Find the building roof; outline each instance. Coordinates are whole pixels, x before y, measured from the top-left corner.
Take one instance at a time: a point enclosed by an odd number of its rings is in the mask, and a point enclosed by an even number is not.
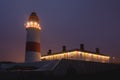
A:
[[[98,53],[94,52],[85,50],[83,51],[79,49],[71,49],[73,50],[68,50],[55,53],[53,53],[49,54],[49,55],[53,55],[58,54],[69,52],[78,51],[90,53],[95,54],[106,56],[108,56],[100,53]],[[44,56],[48,56],[48,55],[47,53],[46,55],[42,55]]]

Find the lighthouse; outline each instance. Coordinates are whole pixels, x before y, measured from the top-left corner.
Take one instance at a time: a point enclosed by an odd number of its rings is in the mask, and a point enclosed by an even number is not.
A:
[[[41,56],[40,51],[40,32],[41,28],[39,23],[39,19],[36,13],[34,12],[32,12],[28,18],[27,22],[25,24],[27,34],[26,35],[26,42],[25,57],[25,62],[33,62],[40,61]]]

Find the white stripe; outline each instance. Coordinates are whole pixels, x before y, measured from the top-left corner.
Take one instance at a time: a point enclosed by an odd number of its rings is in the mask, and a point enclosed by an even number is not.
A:
[[[27,42],[32,41],[32,42],[36,42],[40,43],[40,31],[38,30],[32,29],[28,29],[27,32]]]
[[[27,51],[25,57],[25,62],[30,62],[41,61],[40,58],[41,57],[40,52],[37,52]]]

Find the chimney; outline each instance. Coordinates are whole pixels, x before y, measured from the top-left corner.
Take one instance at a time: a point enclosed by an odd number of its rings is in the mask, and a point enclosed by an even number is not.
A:
[[[66,47],[65,44],[62,48],[62,51],[65,52],[66,51]]]
[[[49,55],[53,54],[52,53],[51,49],[49,49],[47,54]]]
[[[83,51],[84,51],[84,44],[80,44],[80,50]]]
[[[100,51],[99,48],[96,48],[96,53],[98,53],[99,55]]]

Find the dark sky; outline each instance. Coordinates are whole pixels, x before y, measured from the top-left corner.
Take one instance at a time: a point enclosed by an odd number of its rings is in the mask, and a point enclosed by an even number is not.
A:
[[[40,36],[41,40],[41,52],[42,54],[46,54],[48,50],[48,49],[52,49],[52,52],[60,52],[62,49],[62,45],[66,45],[68,50],[76,48],[79,48],[80,43],[84,43],[85,47],[85,49],[91,51],[95,51],[96,47],[100,48],[101,53],[106,54],[104,55],[116,56],[120,57],[120,0],[0,0],[0,61],[6,61],[23,62],[24,60],[25,51],[26,31],[24,25],[28,17],[32,11],[36,12],[40,19],[40,23],[42,28]]]

